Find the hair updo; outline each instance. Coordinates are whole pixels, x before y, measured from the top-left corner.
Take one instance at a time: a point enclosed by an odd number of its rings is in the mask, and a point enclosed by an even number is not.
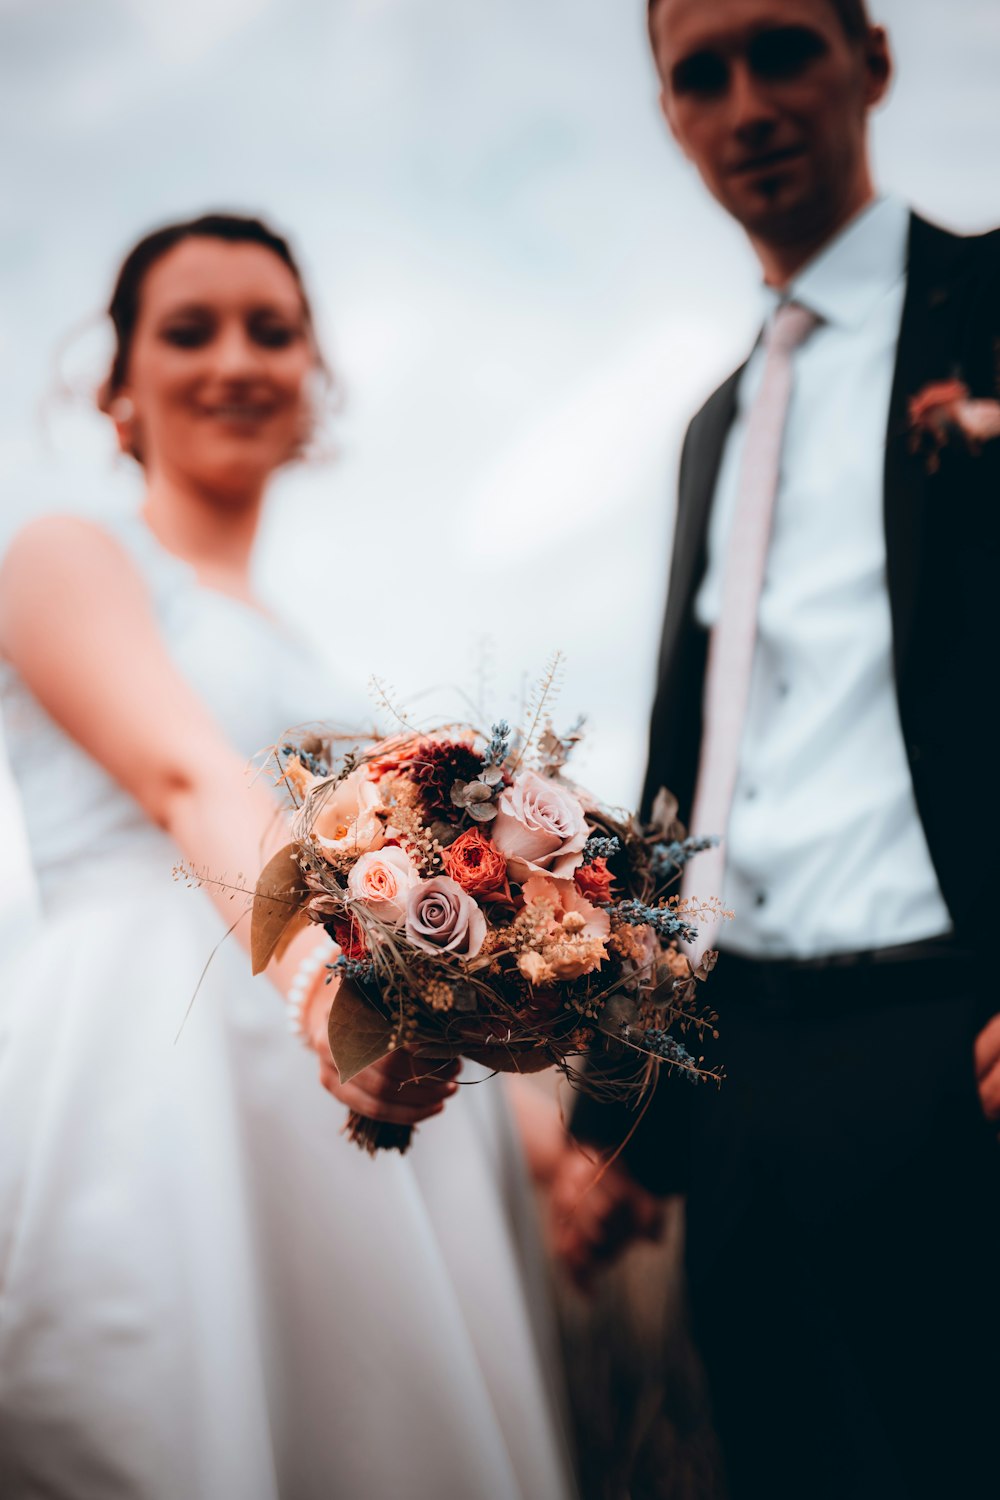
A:
[[[114,336],[114,351],[110,371],[98,390],[97,405],[104,414],[111,414],[112,405],[127,381],[129,364],[145,278],[153,266],[178,244],[192,238],[217,239],[228,243],[259,245],[278,257],[292,274],[300,295],[306,322],[316,353],[317,367],[324,378],[329,392],[333,393],[334,379],[318,345],[311,305],[298,262],[287,240],[258,218],[225,213],[210,213],[188,220],[171,223],[153,231],[139,240],[125,258],[118,273],[108,308]],[[129,450],[132,456],[142,462],[137,445],[133,444]]]

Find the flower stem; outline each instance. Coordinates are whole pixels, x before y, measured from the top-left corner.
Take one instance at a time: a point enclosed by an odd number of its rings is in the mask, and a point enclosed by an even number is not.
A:
[[[398,1150],[402,1155],[409,1149],[413,1135],[413,1127],[393,1124],[373,1120],[352,1110],[349,1114],[344,1130],[350,1140],[373,1157],[381,1150]]]

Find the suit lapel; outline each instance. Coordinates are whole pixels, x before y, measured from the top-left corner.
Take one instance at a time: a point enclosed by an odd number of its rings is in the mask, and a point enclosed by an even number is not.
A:
[[[743,371],[742,366],[715,393],[692,424],[682,471],[672,556],[667,610],[661,652],[661,681],[673,658],[683,625],[692,618],[695,594],[706,564],[708,524],[726,439],[735,415],[739,381]]]
[[[910,452],[907,402],[927,383],[954,375],[956,308],[959,290],[957,274],[963,250],[962,238],[943,232],[915,215],[911,217],[907,292],[903,313],[890,408],[885,456],[884,503],[888,588],[892,620],[897,691],[901,691],[912,634],[926,539],[931,479],[922,458]]]
[[[713,395],[691,424],[682,456],[676,521],[666,610],[660,648],[657,692],[650,723],[649,755],[642,804],[646,816],[660,786],[668,785],[679,801],[682,817],[687,818],[693,793],[701,731],[701,701],[705,655],[703,635],[694,618],[694,597],[705,567],[709,516],[727,435],[735,414],[740,369]]]

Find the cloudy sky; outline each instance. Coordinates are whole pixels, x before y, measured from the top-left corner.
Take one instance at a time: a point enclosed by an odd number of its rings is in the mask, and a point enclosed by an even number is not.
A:
[[[351,706],[377,671],[407,697],[432,682],[473,683],[486,649],[501,712],[556,647],[569,653],[560,715],[590,714],[585,778],[610,798],[629,802],[636,791],[664,580],[677,446],[686,416],[741,356],[756,329],[755,272],[744,246],[677,157],[658,118],[641,0],[101,0],[0,0],[0,546],[24,518],[44,508],[120,510],[137,499],[137,477],[113,458],[109,435],[82,398],[58,397],[59,382],[86,389],[107,349],[99,318],[118,260],[138,233],[163,220],[216,206],[261,211],[290,233],[302,251],[329,346],[346,388],[337,464],[290,474],[278,488],[260,555],[261,588],[293,617],[307,592],[353,626],[326,643]],[[960,228],[987,227],[1000,216],[994,184],[1000,137],[994,87],[1000,55],[1000,7],[991,0],[885,0],[876,10],[892,29],[900,71],[893,101],[876,126],[879,177],[933,217]],[[0,892],[20,889],[22,855],[11,835],[0,846]],[[0,779],[0,816],[13,817]]]

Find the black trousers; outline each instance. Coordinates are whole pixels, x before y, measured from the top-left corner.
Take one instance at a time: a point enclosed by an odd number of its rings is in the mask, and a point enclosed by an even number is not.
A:
[[[721,1019],[717,1052],[728,1076],[719,1091],[662,1078],[653,1115],[637,1142],[638,1166],[650,1180],[682,1170],[687,1198],[686,1264],[694,1334],[704,1359],[733,1500],[937,1500],[1000,1495],[1000,1150],[977,1104],[972,1048],[985,1006],[961,955],[930,947],[846,964],[764,964],[723,956],[710,990]]]

